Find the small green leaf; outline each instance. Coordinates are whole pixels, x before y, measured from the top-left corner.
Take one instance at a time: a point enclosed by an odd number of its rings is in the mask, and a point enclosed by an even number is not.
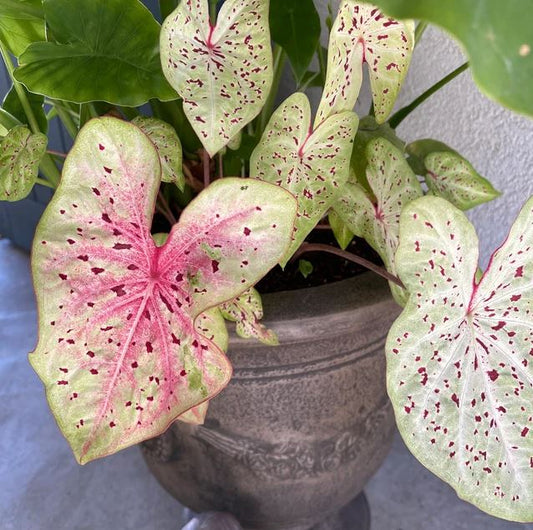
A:
[[[23,126],[17,126],[10,130],[0,143],[0,200],[10,201],[17,201],[26,197],[32,189],[37,178],[40,161],[45,153],[47,144],[47,137],[42,134],[32,134],[29,129]]]
[[[0,0],[0,39],[16,57],[20,56],[29,44],[33,42],[45,40],[45,23],[41,0]]]
[[[471,164],[455,151],[444,144],[434,140],[419,140],[407,146],[407,150],[411,155],[410,165],[418,170],[422,170],[430,193],[444,198],[462,210],[466,210],[483,203],[488,202],[498,197],[500,193],[493,187],[489,181],[478,174]]]
[[[315,7],[313,0],[270,0],[270,27],[273,40],[283,48],[289,59],[297,82],[301,82],[314,55],[319,42],[321,30],[320,19]]]
[[[185,186],[185,179],[182,166],[182,149],[180,141],[175,130],[172,126],[165,122],[156,118],[139,116],[133,119],[132,123],[138,126],[149,138],[155,146],[158,152],[160,158],[162,169],[162,181],[165,182],[175,183],[182,192]]]
[[[20,86],[24,90],[29,103],[35,117],[39,126],[40,132],[46,134],[48,130],[48,122],[44,108],[44,97],[41,95],[31,93],[26,90],[24,86]],[[29,121],[20,102],[20,100],[13,85],[7,94],[2,104],[2,108],[19,121],[20,123],[29,125]]]
[[[504,2],[500,0],[449,0],[444,6],[442,0],[374,0],[376,4],[393,16],[401,18],[413,18],[425,20],[442,27],[459,40],[466,49],[474,79],[484,93],[504,105],[518,112],[533,116],[533,91],[523,89],[530,86],[533,80],[533,38],[530,15],[531,4],[530,0],[516,0]],[[436,55],[436,61],[441,59]]]
[[[15,71],[15,77],[31,91],[53,98],[79,103],[101,101],[124,106],[138,106],[153,98],[164,100],[176,99],[176,95],[163,76],[161,68],[158,45],[160,27],[146,7],[137,0],[43,0],[46,22],[55,42],[40,42],[31,44],[20,57],[19,66]]]
[[[386,17],[373,5],[351,0],[343,0],[330,35],[326,83],[317,114],[315,125],[319,123],[332,114],[353,109],[359,94],[363,77],[363,64],[367,62],[377,123],[383,123],[390,114],[409,65],[414,45],[414,22],[408,21],[402,22]]]
[[[211,157],[228,144],[242,128],[257,116],[266,100],[272,84],[273,62],[268,23],[268,0],[226,0],[219,11],[216,24],[212,26],[209,19],[209,8],[207,0],[183,0],[178,7],[165,21],[161,33],[161,55],[164,74],[182,98],[184,111],[191,125]]]
[[[331,210],[328,216],[328,220],[331,227],[334,235],[340,247],[344,250],[349,246],[354,237],[354,233],[349,229],[345,223],[337,213],[333,210]]]
[[[408,304],[389,332],[386,345],[388,393],[394,406],[397,425],[405,442],[414,455],[430,470],[453,487],[461,498],[495,516],[522,522],[533,521],[533,378],[531,344],[533,325],[531,302],[533,295],[533,198],[526,203],[514,224],[505,242],[493,255],[488,268],[480,280],[476,281],[478,266],[478,239],[474,228],[462,212],[443,199],[429,196],[413,201],[402,212],[400,224],[400,243],[396,256],[397,272],[410,293]]]
[[[260,321],[263,316],[263,308],[260,294],[252,288],[241,295],[225,303],[220,306],[222,316],[228,320],[236,323],[236,333],[243,338],[254,338],[267,345],[278,345],[279,342],[275,332],[266,328]]]
[[[300,259],[298,263],[298,268],[303,277],[306,278],[313,272],[314,268],[312,263],[306,260],[302,259]]]

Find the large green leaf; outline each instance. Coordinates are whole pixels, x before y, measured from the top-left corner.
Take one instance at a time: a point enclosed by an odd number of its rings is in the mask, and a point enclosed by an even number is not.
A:
[[[442,142],[429,139],[415,141],[407,146],[407,152],[411,155],[410,164],[418,173],[424,176],[430,193],[444,198],[462,210],[466,210],[497,198],[500,194],[487,179],[483,178],[466,159]]]
[[[52,98],[81,103],[93,101],[102,101],[123,106],[137,106],[153,98],[168,100],[178,97],[162,75],[158,46],[160,26],[142,3],[136,0],[44,0],[44,10],[49,31],[55,42],[32,43],[20,57],[20,65],[15,72],[15,77],[32,91]]]
[[[41,0],[0,0],[0,39],[17,58],[24,51],[27,46],[33,42],[45,40],[45,23]]]
[[[318,46],[321,32],[320,19],[316,10],[313,0],[271,0],[270,15],[270,28],[273,40],[282,47],[288,56],[297,81],[300,82],[305,74]]]
[[[351,150],[359,119],[353,112],[349,111],[334,115],[328,118],[313,130],[311,126],[311,108],[306,95],[302,93],[294,93],[275,112],[271,118],[264,133],[250,160],[250,172],[253,177],[273,183],[290,191],[298,200],[298,217],[296,222],[293,243],[281,265],[284,266],[306,237],[311,232],[333,203],[342,187],[348,179]]]
[[[423,194],[417,178],[406,161],[402,151],[383,138],[378,138],[370,141],[367,146],[367,180],[374,197],[370,196],[359,184],[350,182],[345,187],[334,209],[353,233],[359,237],[363,237],[379,254],[389,272],[396,275],[395,255],[399,242],[399,224],[401,211],[409,203]],[[407,295],[405,291],[391,282],[390,286],[396,301],[404,306]]]
[[[388,391],[394,406],[397,424],[407,446],[424,465],[455,488],[459,496],[493,515],[523,522],[533,522],[533,306],[533,198],[524,206],[503,246],[494,255],[482,279],[477,281],[478,242],[475,230],[462,212],[441,198],[425,197],[408,205],[401,216],[400,244],[396,257],[397,272],[410,293],[408,305],[390,330],[386,346]]]
[[[59,425],[81,464],[160,434],[180,415],[216,395],[229,382],[231,365],[202,323],[196,327],[197,318],[207,310],[237,296],[252,286],[277,263],[289,245],[296,211],[295,198],[280,188],[257,180],[228,178],[214,182],[188,205],[162,247],[156,245],[149,232],[161,175],[159,155],[153,144],[135,125],[111,117],[91,120],[81,131],[65,163],[61,183],[38,225],[33,247],[32,266],[39,313],[39,343],[29,359],[45,385],[48,399]]]
[[[29,125],[29,121],[23,108],[14,86],[13,85],[7,94],[2,104],[2,108],[23,124]],[[40,131],[46,134],[48,130],[48,122],[44,108],[44,96],[30,93],[21,85],[22,90],[24,90],[28,101],[39,126]]]
[[[353,0],[343,0],[331,32],[328,56],[327,76],[324,91],[315,122],[317,124],[334,113],[353,109],[360,91],[363,75],[363,64],[367,62],[374,104],[375,116],[378,123],[384,122],[392,109],[409,65],[414,44],[414,23],[410,21],[402,22],[386,17],[373,5]]]
[[[26,197],[33,187],[38,176],[38,170],[40,162],[46,150],[47,138],[44,134],[32,134],[29,129],[23,126],[17,126],[7,132],[7,135],[0,141],[0,200],[11,201],[17,201]]]
[[[183,99],[183,106],[186,116],[211,157],[228,144],[244,126],[257,116],[268,96],[272,83],[272,55],[268,22],[269,0],[228,0],[222,5],[215,26],[210,25],[208,0],[183,0],[178,7],[164,22],[161,34],[161,55],[163,70],[169,81]]]
[[[426,20],[442,27],[456,37],[464,46],[468,55],[473,77],[483,92],[500,103],[518,112],[533,116],[533,91],[525,88],[530,86],[533,81],[533,30],[530,16],[531,0],[448,0],[444,3],[440,0],[425,0],[416,2],[412,0],[377,0],[374,2],[393,16]]]

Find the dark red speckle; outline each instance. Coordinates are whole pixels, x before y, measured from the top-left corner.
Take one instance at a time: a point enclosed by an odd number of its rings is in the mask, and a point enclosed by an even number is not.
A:
[[[493,382],[497,380],[499,376],[499,373],[495,370],[490,370],[492,371],[488,371],[487,374],[491,380]]]

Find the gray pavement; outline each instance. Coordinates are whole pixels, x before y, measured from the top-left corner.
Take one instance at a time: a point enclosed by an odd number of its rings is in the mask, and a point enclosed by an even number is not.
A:
[[[146,469],[138,448],[132,448],[82,467],[77,465],[66,442],[60,434],[48,409],[40,382],[27,362],[27,352],[34,348],[36,337],[36,315],[29,271],[29,256],[5,240],[0,241],[0,530],[179,530],[186,521],[185,510],[164,491]],[[487,515],[458,499],[453,491],[419,464],[407,451],[400,438],[396,437],[393,449],[388,458],[366,489],[372,511],[373,530],[533,530],[533,524],[525,525],[505,522]]]

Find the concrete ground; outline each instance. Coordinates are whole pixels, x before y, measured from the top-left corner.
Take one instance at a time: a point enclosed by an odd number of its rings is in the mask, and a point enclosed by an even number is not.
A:
[[[35,346],[36,330],[36,314],[30,278],[28,256],[3,239],[0,243],[0,396],[2,403],[0,412],[0,530],[179,530],[187,520],[183,508],[164,491],[147,471],[138,448],[134,447],[83,467],[77,465],[48,410],[41,384],[27,362],[27,353]],[[506,522],[489,516],[458,499],[453,491],[429,472],[412,457],[397,436],[392,452],[366,489],[372,512],[373,530],[533,530],[533,524],[524,525]]]

